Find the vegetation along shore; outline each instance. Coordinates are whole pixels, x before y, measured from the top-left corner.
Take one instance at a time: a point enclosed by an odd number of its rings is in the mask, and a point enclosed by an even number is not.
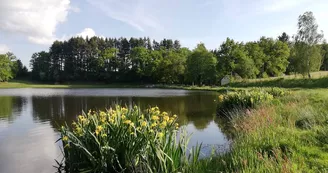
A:
[[[212,154],[201,158],[201,144],[191,148],[187,147],[189,138],[185,129],[177,124],[178,115],[172,115],[154,106],[144,110],[137,106],[128,108],[116,105],[106,110],[90,111],[77,116],[72,124],[62,124],[59,130],[60,138],[57,142],[62,143],[63,161],[58,161],[58,171],[75,172],[162,172],[166,173],[179,172],[211,173],[222,172],[328,172],[328,73],[328,45],[323,39],[323,33],[318,31],[318,26],[312,12],[306,12],[299,16],[297,33],[292,37],[284,33],[277,38],[261,37],[258,41],[240,42],[228,38],[216,49],[209,51],[203,43],[198,44],[193,50],[183,47],[178,40],[164,39],[159,42],[145,38],[112,38],[94,37],[90,38],[74,37],[65,41],[55,41],[47,51],[35,52],[30,61],[31,72],[11,53],[0,55],[0,88],[161,88],[218,91],[215,101],[217,105],[217,117],[225,120],[221,128],[232,142],[229,151],[218,154],[214,149]],[[229,84],[221,85],[221,80],[227,78]]]

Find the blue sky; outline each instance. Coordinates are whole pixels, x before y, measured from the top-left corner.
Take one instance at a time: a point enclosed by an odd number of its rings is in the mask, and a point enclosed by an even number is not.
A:
[[[258,40],[261,36],[276,37],[284,31],[291,35],[295,34],[297,29],[296,25],[298,16],[306,11],[312,11],[317,19],[319,29],[328,32],[328,0],[322,0],[28,0],[0,0],[0,53],[11,51],[27,65],[32,54],[39,51],[47,50],[54,40],[64,40],[77,35],[83,36],[126,37],[141,37],[148,36],[153,39],[171,38],[180,40],[183,46],[194,48],[199,42],[203,42],[210,49],[218,48],[221,43],[228,37],[232,38],[238,41],[245,41]]]

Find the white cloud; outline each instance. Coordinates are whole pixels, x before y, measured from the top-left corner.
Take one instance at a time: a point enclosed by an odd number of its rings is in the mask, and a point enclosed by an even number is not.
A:
[[[158,8],[156,7],[150,7],[149,5],[155,3],[148,0],[135,0],[131,1],[121,0],[87,0],[87,2],[99,9],[104,13],[110,17],[128,24],[143,32],[147,30],[149,28],[158,30],[162,30],[163,28],[162,27],[155,16],[151,13],[151,9],[154,8]],[[156,1],[158,5],[159,4],[161,3]]]
[[[95,31],[91,28],[85,28],[82,32],[77,34],[77,36],[82,36],[80,37],[86,38],[86,37],[90,38],[94,36],[96,36],[96,35]]]
[[[9,47],[8,46],[4,44],[0,44],[0,54],[6,53],[10,51]]]
[[[93,30],[95,29],[90,28],[86,28],[84,29],[80,32],[76,34],[72,35],[65,35],[60,38],[57,38],[57,40],[62,41],[68,40],[73,37],[83,37],[85,39],[86,37],[90,38],[96,36],[100,37],[105,38],[105,36],[99,35],[97,35],[95,31]]]
[[[19,34],[26,36],[28,40],[34,43],[39,44],[49,44],[53,42],[56,38],[55,33],[57,25],[66,21],[69,10],[71,10],[70,4],[70,0],[1,0],[0,11],[0,31],[4,31],[14,35]]]

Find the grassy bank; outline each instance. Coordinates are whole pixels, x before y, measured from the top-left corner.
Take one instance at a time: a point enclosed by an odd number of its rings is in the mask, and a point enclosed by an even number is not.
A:
[[[197,86],[175,85],[168,85],[158,84],[154,85],[140,84],[109,84],[97,83],[81,84],[77,83],[67,84],[51,84],[37,83],[30,81],[19,81],[15,80],[17,81],[4,82],[0,83],[0,89],[17,88],[48,88],[55,89],[84,88],[91,88],[89,89],[96,88],[150,88],[171,89],[180,89],[191,90],[212,91],[216,91],[221,92],[226,91],[227,87],[209,86],[203,86],[201,87]],[[232,88],[230,88],[230,90],[235,90]]]
[[[128,111],[123,115],[112,112],[91,113],[78,118],[78,123],[73,125],[75,129],[71,133],[69,127],[65,127],[62,132],[65,149],[65,158],[69,160],[66,164],[78,165],[82,159],[83,165],[72,169],[84,168],[91,171],[98,170],[118,169],[116,166],[127,172],[137,172],[141,169],[145,172],[194,172],[200,173],[229,172],[278,172],[328,172],[328,89],[308,89],[292,91],[284,89],[274,88],[276,89],[258,89],[241,91],[220,96],[218,100],[218,108],[220,109],[228,106],[230,110],[218,115],[229,117],[225,123],[229,128],[233,141],[230,152],[222,154],[217,154],[204,159],[198,160],[198,153],[191,158],[186,157],[187,148],[179,148],[180,144],[186,146],[186,142],[170,146],[175,139],[174,129],[166,131],[161,127],[155,126],[164,123],[166,113],[160,113],[156,108],[143,114],[136,108]],[[141,148],[133,151],[137,153],[130,153],[129,147],[135,148],[133,143],[141,143]],[[115,148],[112,152],[103,152],[103,145],[107,146]],[[116,165],[115,153],[121,157],[119,162],[126,166]],[[107,153],[114,159],[102,160]],[[128,152],[130,158],[123,158],[122,152]],[[167,137],[166,140],[158,140],[158,136]],[[239,107],[230,107],[233,103]],[[91,157],[90,153],[95,153],[95,157]],[[123,133],[128,129],[130,133]],[[157,135],[148,135],[154,132]],[[143,115],[149,119],[143,119]],[[151,148],[155,145],[159,148]],[[106,165],[115,166],[110,168]],[[102,131],[105,128],[108,132]],[[116,109],[116,111],[124,109]],[[160,120],[164,122],[156,122]],[[117,135],[120,139],[113,134]]]
[[[232,118],[230,122],[235,137],[231,152],[202,161],[207,172],[328,172],[328,100],[328,90],[322,89],[306,90],[293,92],[291,95],[285,96],[259,106],[254,109],[247,111],[237,109],[228,113]]]
[[[7,88],[50,88],[54,89],[59,88],[57,89],[63,88],[61,89],[68,88],[142,88],[146,87],[146,85],[128,84],[112,84],[94,83],[90,83],[84,84],[86,83],[80,84],[82,83],[61,84],[52,84],[38,83],[30,81],[16,80],[8,82],[0,82],[0,88],[6,89]]]
[[[303,78],[303,76],[299,75],[290,75],[282,77],[276,77],[261,79],[252,79],[242,80],[233,82],[228,86],[235,87],[273,87],[294,88],[327,88],[328,86],[328,72],[324,71],[320,71],[322,72],[315,72],[311,74],[312,78],[311,79],[307,78]]]

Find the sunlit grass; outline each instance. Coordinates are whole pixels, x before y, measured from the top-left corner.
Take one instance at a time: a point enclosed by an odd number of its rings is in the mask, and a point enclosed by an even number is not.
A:
[[[247,112],[243,110],[236,111],[230,111],[230,119],[235,136],[231,152],[211,158],[211,161],[203,160],[204,164],[208,165],[208,170],[212,170],[212,172],[298,172],[327,172],[328,170],[328,111],[328,97],[327,90],[305,90],[293,92],[293,95],[287,95],[279,98],[279,102],[266,103],[255,109],[252,109]]]

